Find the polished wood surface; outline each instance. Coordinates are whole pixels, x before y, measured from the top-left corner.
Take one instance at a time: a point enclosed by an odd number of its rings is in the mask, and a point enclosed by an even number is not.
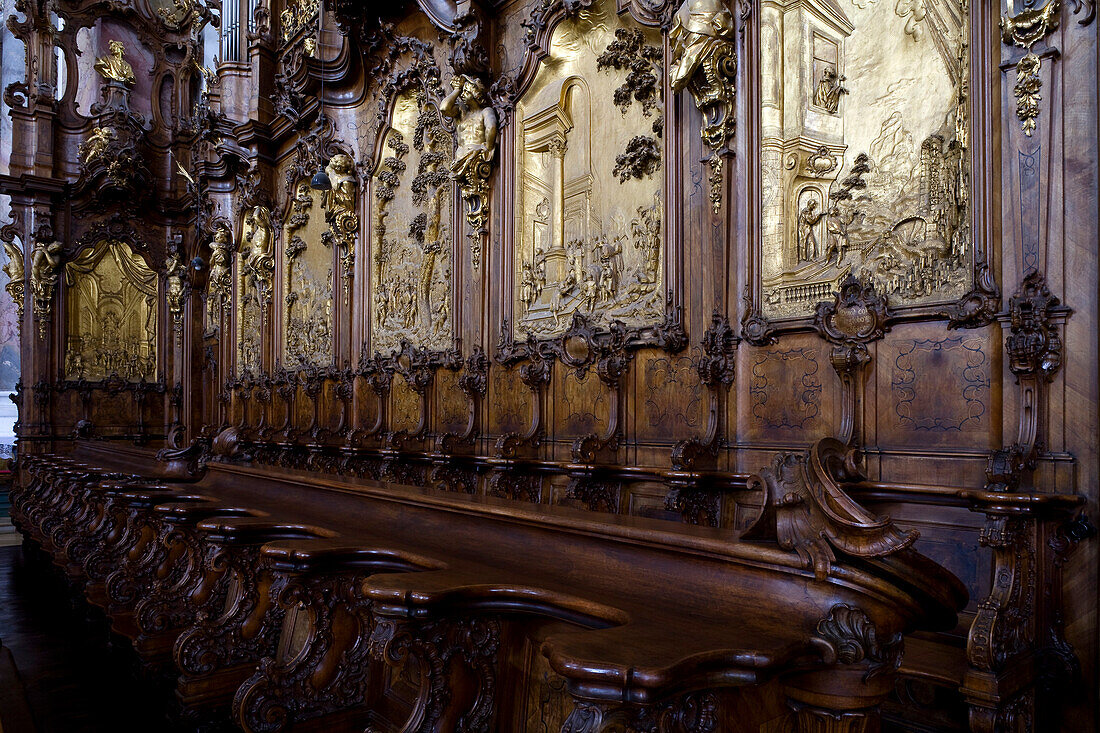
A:
[[[21,313],[20,485],[13,493],[20,526],[136,652],[148,674],[169,680],[193,723],[233,718],[244,724],[521,730],[644,729],[763,729],[792,712],[805,730],[859,728],[862,717],[825,717],[827,680],[802,665],[816,629],[876,624],[880,645],[912,631],[896,675],[871,676],[884,721],[899,730],[1094,730],[1099,720],[1097,577],[1098,424],[1097,26],[1093,2],[921,4],[673,0],[405,0],[381,10],[367,3],[291,1],[116,6],[95,0],[24,3],[10,27],[27,50],[25,70],[5,92],[14,149],[0,188],[11,200],[11,222],[0,228]],[[79,283],[117,276],[91,263],[105,251],[133,287],[116,292],[148,322],[115,331],[113,307]],[[889,59],[867,64],[861,24],[878,12]],[[856,147],[887,99],[900,110],[866,150]],[[930,578],[925,596],[899,579],[908,562]],[[884,201],[883,173],[910,181]],[[692,11],[708,30],[688,44]]]

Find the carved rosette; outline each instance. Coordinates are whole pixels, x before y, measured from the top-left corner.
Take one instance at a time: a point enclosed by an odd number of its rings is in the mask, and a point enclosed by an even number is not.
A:
[[[1024,134],[1030,137],[1036,128],[1040,108],[1042,83],[1040,75],[1041,58],[1033,52],[1034,45],[1048,36],[1059,26],[1060,0],[1049,0],[1044,6],[1037,8],[1027,4],[1025,9],[1015,14],[1006,14],[1001,17],[1000,26],[1003,42],[1007,45],[1019,47],[1028,52],[1016,63],[1016,81],[1013,91],[1017,101],[1017,112]]]
[[[737,63],[735,47],[735,20],[726,5],[686,0],[675,15],[669,37],[672,49],[670,79],[672,91],[688,90],[703,117],[701,136],[704,143],[711,151],[709,166],[710,199],[715,215],[720,211],[722,196],[721,188],[723,160],[735,131],[735,79]]]

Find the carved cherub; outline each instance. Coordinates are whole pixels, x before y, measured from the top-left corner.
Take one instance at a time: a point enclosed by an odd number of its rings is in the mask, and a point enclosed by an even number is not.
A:
[[[129,85],[136,84],[136,77],[132,67],[125,59],[125,48],[122,42],[112,39],[109,43],[109,53],[95,61],[94,67],[97,72],[107,80]]]
[[[672,49],[672,62],[669,69],[671,87],[675,92],[685,88],[710,54],[722,50],[735,40],[736,31],[733,16],[723,0],[686,0],[675,14],[669,37]]]
[[[493,161],[498,124],[497,116],[492,107],[488,105],[483,82],[476,77],[462,74],[453,79],[453,90],[440,104],[440,113],[457,120],[456,128],[458,141],[458,147],[451,169],[453,177],[461,183],[468,186],[486,177],[487,171],[478,169]]]
[[[87,140],[82,143],[79,148],[79,152],[82,157],[84,165],[87,166],[97,159],[101,157],[115,136],[114,130],[109,127],[95,127],[92,131]]]
[[[62,244],[57,241],[48,242],[38,241],[35,245],[32,258],[32,285],[37,295],[43,286],[55,286],[58,281],[58,269],[60,264]]]

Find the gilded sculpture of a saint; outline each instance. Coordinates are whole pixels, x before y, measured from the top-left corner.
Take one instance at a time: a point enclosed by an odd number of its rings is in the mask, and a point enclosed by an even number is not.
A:
[[[849,92],[841,84],[847,77],[837,74],[836,70],[831,67],[826,67],[823,71],[814,94],[814,104],[833,114],[838,112],[841,96]]]
[[[244,263],[249,270],[258,275],[271,272],[274,264],[273,247],[273,227],[269,211],[263,206],[254,206],[245,217],[245,225],[247,232],[244,237],[244,243],[248,246],[243,255]]]
[[[132,67],[125,59],[125,48],[122,42],[112,39],[109,43],[109,53],[95,61],[94,68],[104,79],[128,85],[136,84],[136,77]]]

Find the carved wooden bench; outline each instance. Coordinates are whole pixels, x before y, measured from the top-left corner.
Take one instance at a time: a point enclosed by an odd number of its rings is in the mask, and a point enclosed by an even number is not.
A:
[[[84,564],[90,600],[115,613],[144,661],[163,660],[174,644],[179,697],[192,711],[219,710],[236,690],[235,717],[248,730],[272,730],[315,717],[371,711],[386,665],[417,675],[416,698],[404,713],[406,730],[490,730],[507,725],[497,684],[500,666],[520,664],[535,649],[564,683],[574,703],[562,730],[607,730],[674,718],[684,725],[737,710],[740,727],[749,697],[766,697],[754,725],[793,713],[806,726],[841,718],[855,731],[869,724],[894,681],[903,632],[953,627],[966,595],[956,578],[908,547],[915,537],[869,514],[845,496],[840,485],[855,475],[853,454],[834,441],[821,441],[806,456],[786,455],[754,482],[765,495],[764,512],[741,536],[704,528],[626,517],[597,517],[568,508],[544,509],[369,481],[332,481],[315,475],[235,465],[213,465],[196,485],[126,487],[105,483],[81,496],[109,496],[116,524]],[[94,467],[37,469],[57,494]],[[124,587],[140,588],[138,576],[109,583],[109,571],[149,576],[145,597],[134,603]],[[74,503],[43,495],[36,523]],[[216,516],[229,508],[266,516]]]

